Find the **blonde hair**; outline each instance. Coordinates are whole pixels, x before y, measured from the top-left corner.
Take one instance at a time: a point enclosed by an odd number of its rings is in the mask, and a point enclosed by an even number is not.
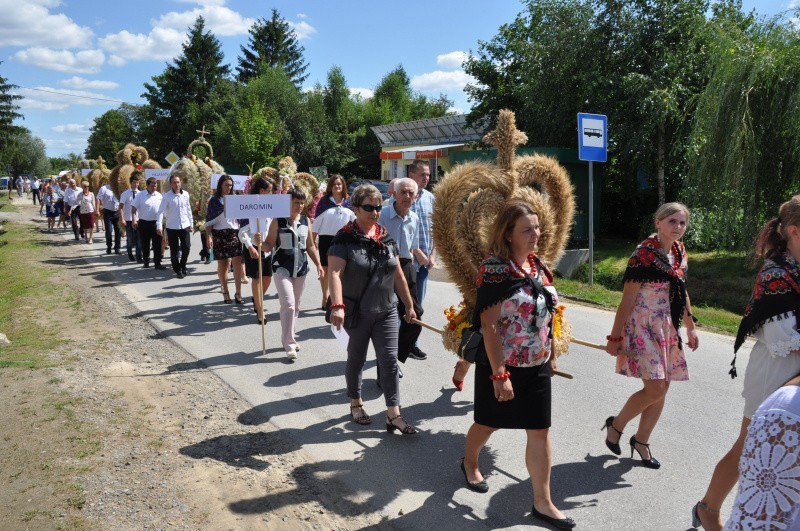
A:
[[[690,210],[683,203],[677,202],[669,202],[661,205],[654,214],[654,221],[659,221],[667,218],[678,212],[685,212],[687,227],[690,219]]]

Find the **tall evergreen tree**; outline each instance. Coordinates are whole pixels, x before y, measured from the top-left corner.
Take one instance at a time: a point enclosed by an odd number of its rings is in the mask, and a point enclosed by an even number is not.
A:
[[[144,83],[145,93],[141,95],[148,101],[145,130],[145,140],[148,148],[154,151],[159,158],[173,149],[182,151],[196,135],[195,129],[199,126],[190,119],[190,108],[194,105],[202,106],[210,100],[213,94],[231,72],[229,66],[222,63],[224,57],[219,40],[209,32],[205,32],[205,21],[200,15],[189,32],[188,41],[183,45],[181,55],[160,74],[152,78],[153,83]]]
[[[0,163],[8,163],[11,157],[11,153],[15,148],[16,144],[14,140],[16,136],[27,131],[24,127],[14,125],[14,120],[25,117],[18,112],[19,107],[15,102],[23,97],[10,92],[18,86],[8,83],[4,76],[0,76]]]
[[[286,20],[281,17],[277,10],[272,9],[272,18],[268,21],[260,17],[249,30],[250,36],[248,46],[240,46],[241,54],[237,68],[237,77],[240,82],[247,83],[268,68],[282,68],[298,89],[309,75],[305,73],[308,67],[303,58],[304,47],[299,44],[295,33]]]

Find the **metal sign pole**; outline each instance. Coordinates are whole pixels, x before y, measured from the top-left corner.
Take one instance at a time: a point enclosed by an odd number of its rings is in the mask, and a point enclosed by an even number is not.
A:
[[[589,247],[589,266],[588,281],[589,285],[593,285],[593,251],[594,241],[593,218],[593,162],[589,161],[588,199],[589,203],[588,208],[588,225]]]

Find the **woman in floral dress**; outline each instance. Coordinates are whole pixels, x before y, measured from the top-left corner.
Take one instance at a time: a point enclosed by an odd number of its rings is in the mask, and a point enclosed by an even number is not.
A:
[[[755,413],[764,400],[789,379],[800,372],[800,333],[798,329],[800,313],[800,194],[781,205],[777,216],[765,224],[756,241],[754,256],[764,262],[758,274],[751,298],[745,310],[734,345],[735,354],[749,334],[756,340],[750,354],[745,374],[742,395],[745,400],[743,418],[737,440],[716,466],[705,495],[693,508],[692,515],[695,527],[702,525],[704,529],[716,531],[722,529],[721,506],[739,479],[740,458],[749,451],[744,442],[752,421],[756,423]],[[800,488],[790,487],[793,493],[791,503],[798,504]],[[781,513],[791,497],[782,496]],[[756,527],[762,529],[779,529],[776,519],[772,526]],[[730,373],[732,377],[736,377],[735,359]],[[748,503],[747,507],[753,511],[754,503]],[[785,465],[790,459],[788,453]],[[782,529],[796,529],[791,526]]]
[[[642,379],[643,388],[630,396],[618,415],[607,418],[603,427],[607,432],[605,444],[615,455],[621,455],[620,439],[627,424],[636,417],[641,416],[636,433],[630,437],[631,456],[636,449],[646,468],[658,469],[661,465],[650,453],[649,440],[663,409],[670,382],[688,380],[688,374],[682,341],[678,331],[682,321],[686,321],[688,345],[693,351],[698,347],[698,341],[686,286],[687,256],[682,239],[689,220],[689,210],[682,203],[665,203],[655,213],[656,232],[640,243],[629,260],[624,276],[623,294],[606,347],[608,353],[617,357],[616,369],[619,374]]]
[[[516,200],[508,204],[498,215],[492,232],[489,257],[481,264],[477,281],[477,299],[472,321],[472,330],[482,330],[486,353],[485,359],[476,358],[474,409],[474,422],[467,433],[465,453],[461,466],[467,488],[483,494],[490,489],[478,466],[479,453],[497,429],[524,429],[527,437],[525,458],[533,493],[532,516],[559,529],[572,529],[576,524],[572,519],[564,516],[552,501],[550,491],[550,472],[552,453],[549,431],[551,424],[551,375],[556,366],[551,330],[558,295],[552,285],[553,275],[535,253],[540,233],[538,215],[527,202]]]

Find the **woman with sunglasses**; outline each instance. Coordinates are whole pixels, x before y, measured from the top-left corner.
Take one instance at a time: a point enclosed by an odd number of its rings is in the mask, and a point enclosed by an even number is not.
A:
[[[414,434],[418,431],[402,418],[400,411],[399,377],[397,358],[399,326],[396,292],[400,295],[406,309],[405,320],[409,322],[416,317],[407,284],[400,267],[396,245],[385,227],[378,224],[382,195],[374,185],[361,185],[353,192],[352,201],[356,219],[348,223],[336,234],[329,250],[329,286],[331,297],[331,324],[338,328],[345,327],[349,335],[345,373],[351,416],[356,424],[367,425],[373,421],[365,411],[361,392],[362,374],[370,339],[374,347],[379,367],[379,380],[387,409],[386,430],[391,433],[398,429],[402,435]]]

